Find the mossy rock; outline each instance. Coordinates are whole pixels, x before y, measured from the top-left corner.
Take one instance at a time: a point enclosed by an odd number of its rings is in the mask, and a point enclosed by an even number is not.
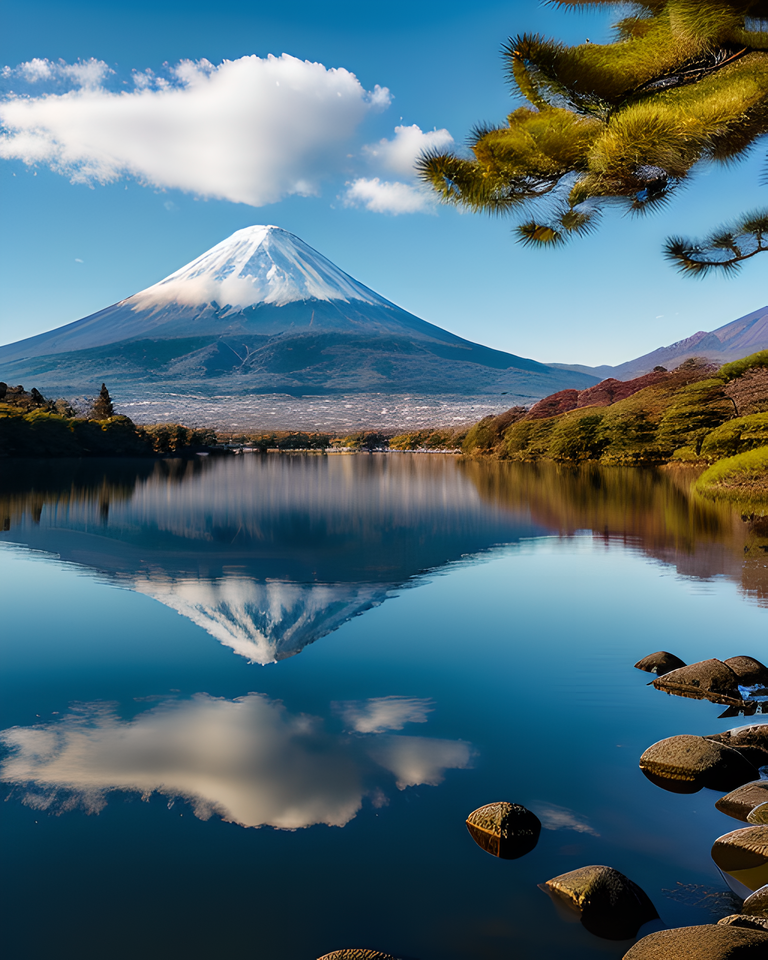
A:
[[[545,890],[580,915],[582,925],[590,932],[604,939],[621,940],[634,937],[643,924],[658,917],[658,913],[650,899],[640,887],[614,868],[602,865],[589,865],[548,880],[544,886]]]
[[[713,845],[711,855],[716,865],[750,890],[755,891],[768,883],[768,825],[758,825],[743,828],[729,833],[717,839]]]
[[[658,651],[643,658],[633,665],[635,668],[661,676],[679,668],[686,666],[685,662],[676,656],[666,651]]]
[[[698,662],[671,671],[653,681],[653,687],[675,695],[699,699],[707,699],[726,704],[741,703],[742,699],[738,687],[738,679],[733,670],[724,663],[714,658]]]
[[[758,806],[768,802],[768,780],[759,779],[747,782],[716,801],[715,805],[718,810],[732,818],[746,822],[751,812]]]
[[[654,783],[672,792],[693,793],[705,787],[717,790],[731,790],[756,778],[757,768],[735,749],[700,736],[688,735],[679,735],[658,742],[649,747],[640,758],[640,769]]]
[[[683,927],[655,932],[641,939],[625,954],[623,960],[743,960],[764,960],[768,954],[768,933],[729,925],[707,924],[698,926]]]
[[[495,802],[477,809],[470,814],[466,821],[469,832],[477,844],[487,852],[502,859],[516,859],[528,853],[536,847],[541,829],[541,824],[538,818],[524,806],[507,802]]]

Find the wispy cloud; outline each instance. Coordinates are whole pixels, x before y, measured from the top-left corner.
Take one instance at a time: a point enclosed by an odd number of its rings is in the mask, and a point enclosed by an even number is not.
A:
[[[331,68],[285,55],[265,58],[249,56],[215,65],[206,60],[181,62],[160,76],[150,71],[134,72],[131,89],[110,89],[111,67],[97,59],[75,64],[36,59],[0,72],[6,93],[0,104],[0,157],[49,166],[75,182],[106,183],[128,176],[158,188],[175,188],[202,196],[261,206],[292,194],[317,195],[323,180],[348,168],[348,155],[358,128],[369,113],[389,106],[390,98],[387,88],[364,89],[354,74],[343,68]]]
[[[598,837],[599,833],[589,824],[586,818],[567,808],[547,803],[538,803],[535,808],[536,813],[540,820],[544,829],[549,830],[572,830],[576,832]]]
[[[406,723],[425,723],[428,715],[433,709],[432,700],[397,696],[389,696],[380,698],[373,698],[363,701],[348,701],[334,704],[334,709],[341,714],[348,728],[360,733],[377,733],[389,730],[401,730]]]

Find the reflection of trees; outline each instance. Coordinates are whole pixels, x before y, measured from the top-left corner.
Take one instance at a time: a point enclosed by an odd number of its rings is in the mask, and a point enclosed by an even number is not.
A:
[[[532,520],[565,537],[586,529],[607,542],[613,540],[636,545],[652,557],[674,565],[681,574],[703,578],[724,575],[739,582],[743,590],[759,601],[768,601],[768,525],[765,520],[742,518],[732,506],[705,501],[690,492],[696,472],[686,467],[643,468],[604,467],[597,464],[565,465],[550,463],[462,463],[462,469],[484,499],[515,511],[528,510]]]

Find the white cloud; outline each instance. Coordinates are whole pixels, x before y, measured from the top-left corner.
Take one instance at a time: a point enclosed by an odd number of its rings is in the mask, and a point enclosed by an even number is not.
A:
[[[343,198],[345,206],[359,206],[374,212],[398,215],[406,213],[431,212],[434,207],[434,201],[425,189],[419,186],[396,181],[395,182],[383,181],[377,177],[370,179],[360,177],[349,184]]]
[[[391,140],[383,139],[375,144],[366,145],[363,150],[370,160],[379,164],[386,170],[401,176],[410,177],[414,175],[414,163],[422,152],[433,149],[445,150],[454,145],[454,139],[447,129],[434,130],[423,132],[417,124],[409,126],[400,125],[395,128],[395,137]]]
[[[358,178],[348,184],[343,199],[345,205],[363,207],[373,212],[397,214],[424,212],[433,212],[435,201],[429,190],[416,181],[415,162],[422,152],[432,149],[447,149],[455,142],[447,129],[423,132],[416,124],[409,126],[396,126],[394,139],[382,139],[376,143],[364,146],[363,152],[373,166],[382,172],[408,178],[407,183],[400,180],[390,181],[377,176],[370,178]]]
[[[431,700],[398,696],[381,697],[362,701],[348,701],[333,705],[350,728],[360,733],[377,733],[387,730],[401,730],[406,723],[413,722],[424,723],[427,719],[427,715],[433,708]]]
[[[356,815],[366,794],[377,808],[386,805],[386,796],[377,782],[386,770],[395,776],[400,790],[410,785],[439,783],[447,770],[469,767],[473,749],[465,742],[391,735],[360,738],[330,734],[319,717],[290,713],[281,703],[255,693],[233,701],[198,695],[190,701],[176,701],[151,708],[130,721],[123,721],[103,705],[86,706],[54,723],[12,728],[0,734],[0,741],[10,752],[0,767],[0,780],[23,789],[23,802],[36,809],[60,811],[81,807],[94,814],[104,808],[108,791],[139,792],[146,800],[153,792],[189,801],[200,820],[216,815],[245,827],[268,825],[288,830],[316,824],[343,826]]]
[[[3,73],[4,86],[16,80],[32,83],[47,81],[57,90],[63,83],[71,88],[62,93],[8,94],[0,104],[0,157],[44,164],[76,181],[108,183],[129,175],[158,188],[176,188],[202,196],[261,206],[291,194],[316,195],[323,179],[347,166],[351,140],[367,114],[390,104],[387,88],[366,91],[350,71],[299,60],[285,54],[278,58],[249,56],[215,66],[206,60],[181,62],[161,78],[149,71],[133,74],[133,90],[112,91],[104,85],[111,71],[105,63],[93,60],[72,65],[35,60]]]

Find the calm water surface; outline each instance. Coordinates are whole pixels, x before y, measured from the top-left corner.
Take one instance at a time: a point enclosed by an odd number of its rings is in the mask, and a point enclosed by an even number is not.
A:
[[[613,865],[644,887],[667,925],[712,922],[711,905],[726,888],[708,853],[713,839],[739,825],[714,809],[715,792],[675,795],[653,786],[638,770],[638,757],[651,742],[678,733],[712,733],[751,721],[719,718],[722,706],[664,696],[632,664],[647,653],[667,648],[687,661],[743,654],[768,658],[768,528],[691,498],[685,472],[460,463],[448,456],[259,456],[196,462],[1,462],[0,470],[0,580],[2,584],[0,730],[3,956],[10,959],[258,956],[267,960],[311,960],[335,948],[364,945],[419,960],[620,958],[630,943],[606,941],[563,919],[537,884],[588,863]],[[525,804],[545,826],[536,849],[517,861],[498,861],[476,846],[463,823],[470,810],[500,798]]]

